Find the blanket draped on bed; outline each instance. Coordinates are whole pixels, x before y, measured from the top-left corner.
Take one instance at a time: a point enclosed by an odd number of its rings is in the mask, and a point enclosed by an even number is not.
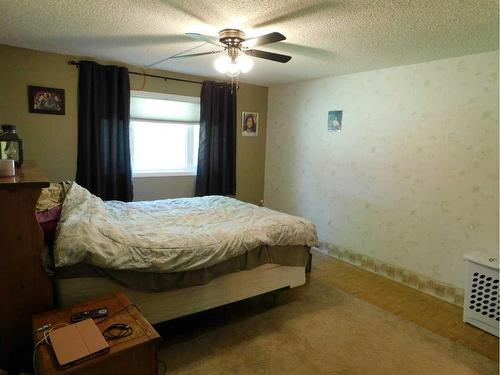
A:
[[[212,196],[139,202],[103,201],[74,182],[65,199],[58,227],[54,251],[55,267],[71,266],[83,262],[102,268],[121,270],[132,270],[152,272],[177,272],[201,269],[240,255],[261,245],[273,246],[298,245],[312,246],[317,243],[316,227],[308,220],[239,201],[228,197]]]

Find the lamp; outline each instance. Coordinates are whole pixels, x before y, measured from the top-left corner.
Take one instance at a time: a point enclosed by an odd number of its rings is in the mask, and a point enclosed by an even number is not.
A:
[[[1,125],[0,138],[0,159],[7,159],[14,160],[16,167],[20,167],[23,162],[23,145],[21,140],[16,133],[16,126],[7,124]]]
[[[214,65],[215,69],[219,72],[227,75],[231,77],[237,77],[241,73],[246,73],[250,71],[253,66],[253,62],[251,58],[243,54],[239,54],[233,58],[229,55],[225,55],[218,58],[214,61]]]

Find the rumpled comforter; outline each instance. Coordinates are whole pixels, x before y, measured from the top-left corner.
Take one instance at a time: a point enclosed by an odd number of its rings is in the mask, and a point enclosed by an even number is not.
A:
[[[179,272],[200,269],[219,263],[262,245],[275,246],[293,245],[314,246],[317,242],[316,226],[308,220],[221,196],[211,196],[138,202],[103,201],[74,182],[64,201],[54,246],[54,259],[56,267],[70,266],[83,262],[106,269],[131,270],[150,272]]]

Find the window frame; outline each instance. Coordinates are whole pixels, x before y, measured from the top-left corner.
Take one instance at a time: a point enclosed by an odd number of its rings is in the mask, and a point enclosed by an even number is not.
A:
[[[183,102],[196,103],[200,104],[200,97],[194,97],[162,93],[146,92],[144,91],[130,90],[130,97],[136,97]],[[132,178],[155,177],[167,177],[190,176],[197,176],[197,170],[176,170],[152,172],[134,172],[132,169]],[[182,121],[168,120],[148,119],[130,116],[130,122],[135,121],[172,124],[195,125],[199,125],[199,121]],[[187,142],[186,153],[189,149],[193,150],[194,133],[191,130],[187,135]],[[133,127],[129,123],[129,132],[131,140],[130,145],[130,149],[131,158],[134,154]],[[190,158],[186,155],[186,161]]]

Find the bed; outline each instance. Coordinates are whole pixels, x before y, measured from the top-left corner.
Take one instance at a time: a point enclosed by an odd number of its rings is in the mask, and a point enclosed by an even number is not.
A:
[[[93,298],[124,291],[152,324],[187,315],[272,291],[299,286],[305,283],[305,271],[310,255],[310,247],[317,243],[315,226],[308,220],[267,209],[226,197],[214,196],[127,203],[115,201],[104,202],[74,182],[66,193],[50,257],[53,269],[56,301],[63,307]]]

